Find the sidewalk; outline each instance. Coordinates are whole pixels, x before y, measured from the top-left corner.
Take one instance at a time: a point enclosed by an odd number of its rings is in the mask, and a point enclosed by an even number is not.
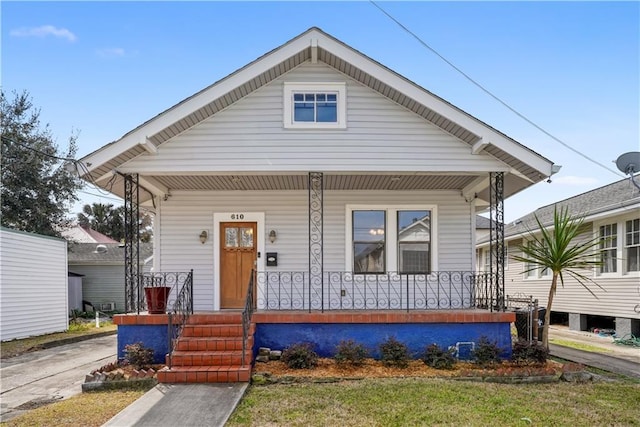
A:
[[[550,344],[550,354],[557,357],[612,372],[640,379],[640,348],[615,344],[612,337],[603,337],[593,333],[584,331],[573,331],[564,326],[551,325],[549,330]],[[561,340],[589,346],[590,351],[586,351],[561,345],[553,344],[553,340]]]
[[[127,427],[131,426],[142,427],[199,427],[203,426],[222,427],[225,423],[243,396],[248,386],[246,382],[232,384],[159,384],[104,424],[103,427]]]

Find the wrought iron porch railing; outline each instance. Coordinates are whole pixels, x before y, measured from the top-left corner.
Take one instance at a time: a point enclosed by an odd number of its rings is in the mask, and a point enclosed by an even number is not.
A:
[[[193,311],[193,269],[188,274],[177,293],[177,297],[173,303],[171,310],[168,310],[168,366],[170,369],[172,365],[172,355],[176,342]]]
[[[245,357],[247,342],[250,329],[251,325],[251,319],[253,314],[254,308],[254,293],[255,281],[254,283],[255,272],[253,269],[252,271],[248,286],[246,299],[244,308],[242,314],[243,339],[242,344],[242,367],[244,367],[246,362]]]
[[[380,274],[355,274],[351,272],[324,272],[322,282],[309,281],[309,272],[256,272],[257,288],[257,309],[262,310],[396,310],[461,309],[484,308],[492,311],[505,309],[501,300],[503,292],[495,286],[491,273],[481,273],[470,271],[448,271],[425,274],[410,274],[391,272]]]
[[[139,274],[135,279],[136,286],[128,296],[130,302],[128,312],[135,312],[139,313],[148,309],[148,305],[145,296],[145,288],[158,287],[169,287],[167,303],[165,309],[174,306],[181,291],[188,282],[192,285],[193,270],[186,272],[152,272]]]

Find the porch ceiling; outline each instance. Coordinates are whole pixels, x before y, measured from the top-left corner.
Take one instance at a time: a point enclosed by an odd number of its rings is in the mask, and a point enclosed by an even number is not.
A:
[[[240,191],[257,190],[261,191],[278,190],[308,190],[308,174],[285,174],[275,175],[255,174],[248,175],[140,175],[140,187],[137,198],[140,203],[152,204],[151,197],[151,190],[145,187],[150,182],[163,186],[169,191]],[[461,175],[429,174],[334,174],[324,173],[324,190],[461,190],[477,179],[478,175],[469,174]],[[124,181],[120,175],[114,175],[106,189],[119,197],[124,198]]]
[[[370,175],[328,174],[324,173],[324,189],[329,190],[460,190],[473,181],[478,176],[472,175],[416,175]],[[217,175],[195,176],[151,176],[152,179],[172,190],[207,190],[222,191],[245,190],[306,190],[308,185],[308,175]]]

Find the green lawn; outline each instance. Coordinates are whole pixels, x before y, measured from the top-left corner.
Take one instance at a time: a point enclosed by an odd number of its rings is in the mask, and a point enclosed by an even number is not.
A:
[[[375,379],[328,384],[307,384],[259,386],[251,387],[229,421],[229,426],[254,426],[275,425],[298,426],[413,426],[417,425],[512,426],[536,425],[541,426],[609,425],[622,426],[640,426],[640,383],[628,380],[579,384],[564,383],[515,385],[471,382],[428,378],[406,379]]]

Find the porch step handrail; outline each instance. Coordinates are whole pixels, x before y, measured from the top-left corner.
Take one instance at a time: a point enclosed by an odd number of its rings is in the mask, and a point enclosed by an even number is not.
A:
[[[172,308],[167,312],[168,316],[168,367],[171,368],[172,364],[172,355],[177,341],[184,327],[187,323],[191,314],[193,314],[193,270],[190,270],[182,286],[178,291],[178,294]]]
[[[251,321],[254,309],[254,279],[256,272],[252,268],[251,275],[249,281],[244,308],[242,314],[242,326],[243,330],[242,351],[242,367],[246,365],[245,355],[247,348],[247,342],[249,337],[249,333],[251,325]]]

